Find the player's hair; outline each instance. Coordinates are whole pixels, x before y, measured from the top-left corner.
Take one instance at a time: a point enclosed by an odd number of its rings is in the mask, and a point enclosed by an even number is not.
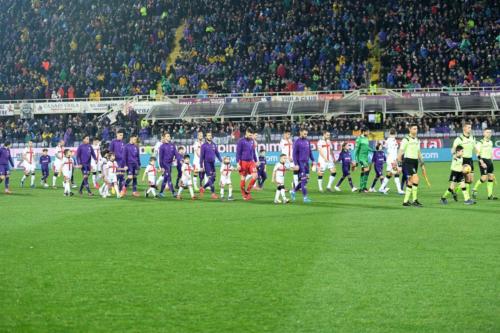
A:
[[[64,151],[64,155],[67,155],[68,152],[70,152],[70,149],[65,149]]]
[[[463,127],[468,126],[466,125],[472,126],[472,123],[469,121],[465,121],[463,125]]]
[[[367,127],[362,127],[360,131],[362,132],[360,133],[364,133],[369,130]]]
[[[329,130],[323,130],[322,133],[323,135],[327,133],[330,133]]]
[[[182,157],[185,159],[187,158],[190,159],[190,155],[188,154],[187,154]]]
[[[458,145],[455,149],[456,152],[461,151],[464,149],[462,145]]]
[[[303,128],[300,128],[300,132],[307,131],[309,130],[305,127],[301,127]]]
[[[483,131],[483,132],[485,131],[489,131],[493,130],[489,127],[486,127]]]
[[[408,127],[408,128],[417,127],[418,129],[418,124],[416,123],[410,123]]]
[[[392,135],[396,135],[397,133],[396,129],[395,128],[391,128],[389,131],[389,134]]]
[[[179,146],[178,151],[183,150],[185,150],[185,147],[183,146]]]
[[[99,137],[95,137],[94,136],[93,141],[101,141]]]
[[[259,151],[260,153],[265,152],[266,152],[265,148],[261,148]]]
[[[246,133],[250,133],[253,134],[254,132],[252,128],[251,127],[247,127],[249,128],[246,128]]]
[[[376,145],[376,150],[380,150],[378,149],[383,146],[381,142],[378,142]]]
[[[282,154],[281,153],[280,158],[282,157],[286,157],[288,155],[284,154]]]
[[[10,141],[5,141],[4,143],[4,147],[7,147],[11,145]]]
[[[291,133],[291,130],[287,128],[284,130],[284,133]]]
[[[48,152],[48,150],[49,149],[46,148],[42,149],[42,152]]]
[[[110,151],[109,154],[110,158],[112,156],[115,156],[115,153]]]
[[[156,157],[152,156],[151,156],[149,160],[152,161],[156,161]]]
[[[109,154],[109,150],[107,149],[103,149],[101,152],[102,155],[104,156],[108,154]]]
[[[117,136],[119,134],[124,134],[124,131],[121,129],[116,132]]]

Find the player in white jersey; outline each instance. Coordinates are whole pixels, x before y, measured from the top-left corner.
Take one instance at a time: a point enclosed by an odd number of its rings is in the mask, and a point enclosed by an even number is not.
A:
[[[102,197],[105,198],[110,196],[109,189],[113,189],[117,196],[117,200],[121,198],[120,192],[118,184],[118,172],[123,170],[119,166],[115,159],[115,155],[113,153],[109,153],[109,160],[103,166],[103,177],[104,183],[100,192]]]
[[[200,178],[201,186],[203,186],[204,182],[204,172],[199,170],[201,170],[200,156],[201,152],[201,147],[203,143],[204,134],[201,131],[197,133],[197,138],[193,144],[193,165],[194,169],[193,178],[194,189],[195,191],[199,191],[198,182],[198,177]]]
[[[24,187],[24,183],[27,177],[31,174],[30,183],[30,187],[33,188],[35,187],[35,173],[36,167],[35,152],[33,146],[33,142],[29,141],[27,147],[23,149],[22,156],[23,160],[22,165],[24,172],[24,174],[21,180],[21,187]]]
[[[281,154],[279,162],[275,164],[273,171],[272,178],[272,182],[276,184],[276,190],[274,202],[276,204],[284,203],[288,203],[290,201],[286,198],[285,189],[285,176],[287,169],[287,161],[288,159],[286,154]],[[281,195],[282,200],[279,199]]]
[[[161,168],[159,164],[160,158],[159,154],[161,145],[165,142],[163,142],[163,137],[162,135],[162,139],[156,143],[153,149],[153,153],[156,159],[156,166],[159,172]],[[159,173],[156,181],[156,186],[160,185],[163,179]]]
[[[286,155],[287,159],[286,160],[287,165],[287,169],[291,169],[295,171],[293,171],[293,179],[292,188],[294,188],[298,183],[298,170],[294,170],[295,165],[294,166],[293,157],[293,142],[291,138],[291,134],[290,130],[286,129],[285,130],[283,136],[283,137],[280,142],[280,148],[281,154],[282,154]]]
[[[330,131],[323,131],[323,136],[317,143],[317,148],[319,153],[317,166],[318,180],[318,187],[320,192],[323,192],[323,176],[326,170],[330,170],[329,182],[328,180],[327,191],[331,192],[333,190],[331,188],[334,182],[336,176],[335,159],[330,138]]]
[[[59,178],[60,173],[60,169],[63,162],[64,155],[59,152],[56,152],[55,155],[54,161],[52,165],[53,173],[52,183],[52,187],[55,189],[57,188],[56,183],[58,176]]]
[[[182,175],[181,182],[177,196],[177,200],[182,200],[182,195],[181,197],[182,192],[185,188],[189,189],[190,195],[192,200],[195,200],[196,198],[194,194],[193,187],[193,179],[192,181],[193,174],[195,170],[194,166],[190,164],[190,156],[188,155],[184,155],[184,162],[182,166]]]
[[[65,149],[64,153],[64,157],[60,165],[59,173],[62,174],[63,178],[64,194],[66,196],[71,196],[75,195],[71,191],[71,179],[75,167],[73,158],[71,150],[67,149]]]
[[[157,197],[156,192],[156,181],[158,170],[156,166],[156,158],[154,157],[150,157],[149,163],[147,167],[146,167],[142,178],[143,182],[147,176],[148,182],[148,187],[146,191],[145,196],[148,197],[150,192],[155,199]]]
[[[387,160],[386,163],[386,175],[378,192],[385,193],[388,191],[387,185],[391,177],[394,176],[394,180],[399,195],[403,195],[404,193],[401,188],[400,174],[400,170],[397,163],[397,158],[399,146],[396,137],[397,133],[395,129],[391,128],[389,132],[389,136],[386,141],[385,144]]]
[[[94,151],[97,160],[91,159],[91,165],[92,179],[93,185],[95,189],[99,189],[99,184],[98,182],[100,178],[100,176],[102,172],[102,162],[101,149],[100,145],[101,143],[99,139],[95,138],[93,141],[92,148]]]
[[[220,169],[220,196],[221,200],[224,200],[224,193],[226,185],[228,188],[228,196],[227,200],[230,201],[234,200],[232,194],[232,189],[231,172],[236,170],[232,165],[231,167],[230,158],[226,156],[226,157],[223,158],[223,162]]]

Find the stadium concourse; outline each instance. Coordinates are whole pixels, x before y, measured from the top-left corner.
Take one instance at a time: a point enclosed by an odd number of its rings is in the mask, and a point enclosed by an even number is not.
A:
[[[331,1],[252,0],[243,2],[234,0],[218,1],[195,0],[191,1],[72,1],[70,7],[66,1],[27,1],[5,0],[0,3],[0,22],[4,28],[0,38],[0,99],[68,98],[143,95],[151,92],[167,94],[234,92],[326,90],[366,88],[372,83],[391,88],[408,88],[454,86],[499,86],[499,8],[494,1],[380,1],[374,2],[341,0]],[[180,45],[180,51],[172,61],[167,61],[175,45]],[[175,29],[184,27],[182,39],[176,40]],[[375,74],[373,67],[380,64],[381,70]]]

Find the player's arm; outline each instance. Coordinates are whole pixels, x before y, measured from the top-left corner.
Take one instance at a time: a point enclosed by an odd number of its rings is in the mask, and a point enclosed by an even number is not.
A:
[[[147,174],[149,170],[149,167],[146,167],[143,173],[142,180],[144,183]]]
[[[454,140],[451,151],[453,155],[454,154],[455,154],[456,147],[461,143],[461,141],[460,137],[458,137]]]
[[[163,161],[164,152],[163,145],[162,145],[159,150],[159,164],[161,169],[164,170],[165,168]]]
[[[297,166],[298,164],[298,145],[295,143],[294,142],[292,154],[293,161]]]
[[[323,152],[322,146],[324,145],[321,145],[321,141],[318,141],[317,146],[318,144],[319,149],[318,150],[320,157],[325,161],[327,161],[327,159]]]
[[[309,146],[309,156],[310,160],[314,163],[312,164],[315,164],[315,160],[313,154],[313,152],[310,146],[310,143]]]
[[[9,162],[12,168],[14,168],[14,162],[11,155],[10,154],[9,152]]]
[[[354,155],[354,160],[356,164],[358,160],[359,162],[360,145],[360,138],[359,136],[356,140],[355,144]]]
[[[97,162],[97,158],[94,150],[93,148],[89,151],[91,151],[91,157],[95,160],[93,161]]]
[[[241,157],[241,141],[242,140],[238,141],[236,149],[236,162],[238,165],[238,166],[240,165]]]
[[[200,151],[199,157],[200,161],[200,169],[203,170],[204,170],[204,164],[205,154],[204,145],[202,145]]]
[[[222,163],[222,159],[219,151],[217,145],[215,145],[215,152],[216,156],[220,163],[221,161]]]
[[[81,148],[80,145],[77,149],[76,155],[76,159],[77,165],[80,165],[80,161],[81,161],[80,157],[81,153]],[[77,167],[76,165],[75,168]]]
[[[273,170],[272,177],[272,182],[275,183],[276,183],[276,165]]]

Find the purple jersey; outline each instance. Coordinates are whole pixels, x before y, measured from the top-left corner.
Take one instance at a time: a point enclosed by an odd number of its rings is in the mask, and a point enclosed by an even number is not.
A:
[[[341,151],[339,155],[338,159],[341,163],[343,168],[350,168],[352,161],[351,151]]]
[[[11,155],[10,150],[9,148],[1,147],[0,148],[0,165],[6,166],[10,164],[12,168],[13,166],[14,168],[14,163],[12,158]]]
[[[216,144],[212,142],[211,142],[206,141],[201,147],[200,156],[201,167],[202,165],[202,168],[205,162],[214,163],[216,158],[220,161],[221,161],[221,157]]]
[[[140,155],[138,146],[134,144],[129,143],[124,146],[124,161],[126,166],[131,167],[140,167]]]
[[[47,170],[49,169],[49,165],[51,161],[51,157],[47,155],[41,155],[39,159],[39,163],[41,167],[42,170]]]
[[[266,163],[267,165],[266,157],[264,156],[259,156],[258,161],[259,159],[258,172],[260,173],[264,172],[266,169]]]
[[[257,157],[255,151],[254,145],[255,143],[253,139],[249,138],[243,138],[238,141],[236,152],[236,160],[238,164],[241,161],[248,161],[246,162],[252,161],[257,162]]]
[[[167,167],[171,167],[172,164],[175,157],[178,161],[183,159],[181,155],[178,152],[175,145],[173,143],[169,142],[167,143],[163,143],[160,147],[159,153],[160,165],[161,168],[166,169]]]
[[[97,159],[93,149],[91,145],[89,144],[81,144],[78,148],[76,154],[77,164],[85,166],[89,166],[92,158],[96,161]]]
[[[374,163],[376,173],[378,174],[382,174],[383,170],[383,167],[386,160],[386,157],[384,152],[380,150],[373,152],[372,161],[373,165]]]
[[[122,140],[114,139],[111,143],[109,147],[109,151],[113,153],[114,153],[116,161],[118,162],[122,162],[124,158],[124,149],[125,145]]]
[[[298,165],[300,163],[298,162],[304,163],[308,163],[309,159],[314,162],[315,161],[312,152],[311,146],[309,140],[308,140],[304,138],[299,138],[294,142],[293,147],[293,159],[294,163]]]

